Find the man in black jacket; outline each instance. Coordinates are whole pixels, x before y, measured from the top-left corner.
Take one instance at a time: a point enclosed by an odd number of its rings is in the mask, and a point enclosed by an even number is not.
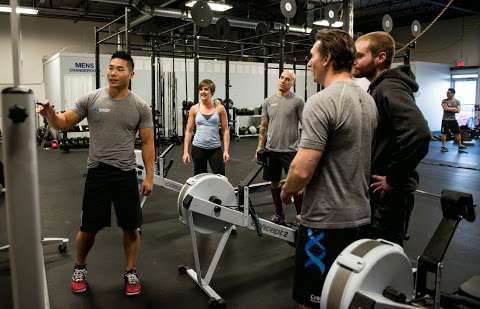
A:
[[[372,161],[371,206],[372,214],[371,219],[370,238],[382,238],[403,245],[409,219],[414,203],[414,192],[417,187],[419,178],[415,168],[428,152],[430,133],[427,122],[415,102],[413,93],[418,91],[418,85],[415,81],[415,77],[408,66],[402,66],[391,69],[395,51],[395,44],[393,38],[386,32],[372,32],[358,38],[356,42],[357,58],[353,68],[353,76],[358,77],[365,77],[371,82],[368,91],[375,100],[379,114],[379,123],[374,141],[374,151]]]

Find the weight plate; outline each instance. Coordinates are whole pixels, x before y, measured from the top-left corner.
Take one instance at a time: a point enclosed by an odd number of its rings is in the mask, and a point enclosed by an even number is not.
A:
[[[295,16],[297,9],[296,3],[295,0],[281,0],[280,4],[280,8],[283,16],[287,18],[292,18]]]
[[[223,17],[219,19],[218,19],[215,26],[216,37],[219,39],[224,39],[228,38],[229,35],[230,25],[229,21],[224,17]]]
[[[262,22],[259,22],[256,26],[255,31],[257,35],[263,35],[268,33],[269,31],[269,27],[266,23]]]
[[[418,20],[414,20],[411,25],[411,31],[413,36],[416,37],[420,34],[421,30],[421,25],[419,21]]]
[[[213,17],[213,14],[211,9],[207,2],[203,1],[197,1],[192,8],[191,12],[192,18],[195,24],[200,27],[206,27],[210,25]]]
[[[333,5],[327,5],[325,10],[327,22],[328,20],[330,24],[334,23],[338,18],[337,8]]]
[[[382,27],[385,32],[390,33],[392,31],[393,27],[393,21],[390,15],[389,14],[385,14],[382,19]]]

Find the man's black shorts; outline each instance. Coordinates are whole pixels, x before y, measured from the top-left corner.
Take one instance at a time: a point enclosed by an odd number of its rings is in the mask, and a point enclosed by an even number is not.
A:
[[[460,133],[459,126],[457,120],[442,120],[441,131],[442,134],[450,134],[455,135]]]
[[[365,232],[364,227],[360,227],[343,229],[320,229],[312,228],[300,225],[297,235],[295,262],[294,280],[293,289],[293,298],[297,303],[302,304],[313,309],[320,308],[320,299],[323,287],[327,274],[336,258],[348,245],[357,240],[362,238]]]
[[[124,230],[133,230],[141,226],[143,221],[140,203],[139,191],[136,170],[124,171],[106,164],[100,163],[98,167],[88,169],[83,199],[81,222],[80,230],[83,232],[96,232],[106,226],[111,226],[111,207],[113,202],[117,220],[117,225]]]
[[[297,152],[280,152],[268,151],[268,163],[264,169],[263,176],[264,180],[270,181],[274,181],[278,182],[281,180],[282,172],[282,168],[286,174],[288,174],[288,170],[291,162],[295,156]]]

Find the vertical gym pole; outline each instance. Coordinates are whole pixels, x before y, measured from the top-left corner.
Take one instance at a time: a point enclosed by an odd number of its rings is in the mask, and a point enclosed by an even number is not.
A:
[[[280,50],[279,69],[279,77],[280,77],[284,69],[285,59],[285,38],[288,25],[282,25],[282,27],[280,31]]]
[[[2,95],[3,128],[4,135],[3,152],[6,186],[6,205],[8,240],[10,245],[9,252],[14,309],[49,308],[49,303],[43,252],[41,244],[41,230],[37,157],[34,125],[35,117],[35,104],[32,90],[19,87],[20,83],[20,28],[19,17],[16,13],[17,5],[17,0],[10,0],[11,12],[10,17],[11,29],[14,86],[3,90]]]
[[[193,89],[194,95],[194,102],[199,102],[199,95],[197,89],[199,82],[199,44],[198,27],[195,23],[193,26],[193,31],[194,35],[193,39],[194,49],[193,47],[194,67],[194,91]]]
[[[342,5],[342,9],[343,13],[342,17],[343,21],[343,30],[347,32],[353,39],[353,33],[354,13],[354,5],[353,0],[343,0]]]

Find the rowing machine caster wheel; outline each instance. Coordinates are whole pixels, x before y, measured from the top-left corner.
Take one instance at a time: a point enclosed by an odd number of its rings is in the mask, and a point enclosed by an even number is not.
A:
[[[186,266],[182,265],[179,265],[177,269],[179,274],[182,275],[183,275],[187,274],[187,270]]]
[[[64,243],[63,243],[59,245],[58,248],[59,253],[65,253],[67,249],[67,245]]]
[[[226,304],[227,304],[225,300],[223,299],[215,300],[217,299],[211,298],[210,299],[208,303],[208,307],[212,309],[222,309],[226,308]]]

